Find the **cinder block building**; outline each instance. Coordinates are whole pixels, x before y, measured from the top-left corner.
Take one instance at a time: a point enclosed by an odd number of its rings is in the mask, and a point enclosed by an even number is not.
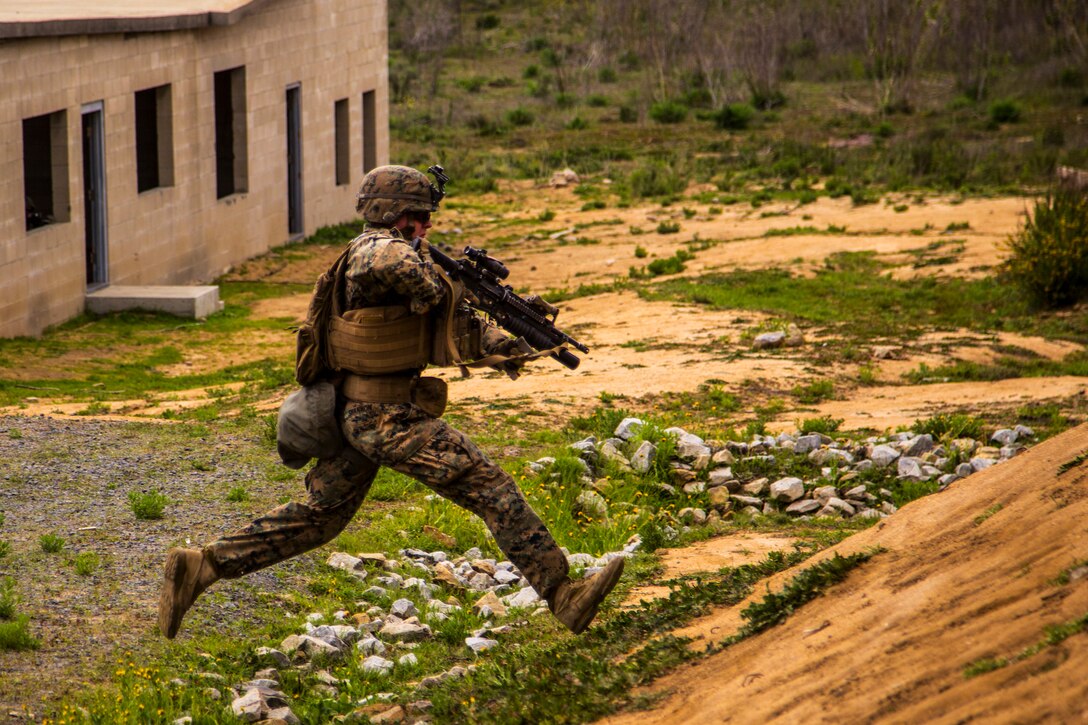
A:
[[[385,0],[6,0],[0,4],[0,236],[0,336],[34,335],[84,311],[86,293],[110,285],[168,285],[206,282],[239,261],[352,216],[354,194],[363,172],[388,161],[387,21]]]

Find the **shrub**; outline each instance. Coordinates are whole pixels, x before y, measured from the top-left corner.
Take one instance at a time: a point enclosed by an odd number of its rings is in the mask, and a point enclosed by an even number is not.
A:
[[[11,546],[9,542],[0,540],[0,559],[4,558],[9,554],[11,550]]]
[[[646,163],[637,168],[630,173],[626,181],[627,187],[632,196],[639,198],[674,194],[683,191],[688,181],[672,168],[660,163]]]
[[[156,491],[152,490],[147,492],[129,492],[128,496],[131,508],[137,519],[146,520],[158,519],[162,518],[165,507],[171,501],[167,496]]]
[[[824,379],[815,381],[807,385],[797,385],[790,391],[797,397],[799,402],[803,404],[815,404],[827,399],[833,398],[834,392],[833,381]]]
[[[475,93],[479,92],[486,82],[486,79],[480,76],[470,76],[472,77],[462,78],[457,80],[457,85],[470,93]]]
[[[532,124],[534,120],[533,114],[528,110],[518,107],[507,112],[505,117],[508,124],[515,126],[526,126]]]
[[[754,108],[749,104],[745,103],[733,103],[725,106],[715,115],[715,122],[719,128],[731,130],[741,130],[747,128],[749,124],[754,117],[756,112]]]
[[[1013,101],[1008,99],[997,101],[990,105],[989,113],[991,121],[995,123],[1013,123],[1019,121],[1021,117],[1021,111],[1019,105]]]
[[[680,223],[662,221],[658,225],[656,230],[659,235],[678,233],[680,230]]]
[[[580,116],[576,116],[568,122],[564,127],[568,130],[574,130],[574,131],[587,129],[589,126],[588,122]]]
[[[624,105],[619,108],[618,117],[620,122],[625,123],[635,123],[638,119],[638,113],[634,108],[628,105]]]
[[[655,103],[651,106],[649,113],[651,118],[656,122],[666,124],[673,124],[681,122],[687,117],[688,110],[687,107],[680,103],[675,101],[666,100]]]
[[[557,93],[554,99],[557,107],[565,109],[574,107],[576,105],[577,99],[572,93]]]
[[[500,26],[500,20],[499,16],[493,13],[486,13],[476,18],[475,25],[478,30],[488,30],[496,28]]]
[[[609,101],[606,96],[599,94],[591,94],[586,99],[587,106],[596,107],[605,107],[609,105]]]
[[[1088,194],[1067,186],[1059,186],[1037,202],[1021,228],[1006,241],[1010,254],[1002,269],[1012,281],[1030,295],[1037,304],[1052,308],[1070,305],[1085,297],[1088,292]]]
[[[648,256],[648,252],[645,248],[638,244],[635,249],[634,254],[636,258],[645,258]]]
[[[54,534],[45,534],[40,537],[39,542],[42,550],[47,553],[58,553],[63,550],[65,543],[64,539]]]
[[[678,250],[673,256],[661,259],[654,260],[647,266],[647,270],[652,276],[656,276],[679,273],[685,269],[685,262],[693,258],[693,255],[685,250]]]
[[[603,67],[599,69],[597,76],[599,82],[604,83],[615,83],[618,77],[616,71],[609,67]]]
[[[534,79],[540,76],[540,69],[538,65],[534,64],[529,64],[524,70],[522,75],[524,79]]]

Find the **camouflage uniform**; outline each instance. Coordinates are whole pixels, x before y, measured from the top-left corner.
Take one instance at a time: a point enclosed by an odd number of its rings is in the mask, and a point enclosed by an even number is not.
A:
[[[414,478],[451,501],[483,518],[502,550],[541,596],[547,599],[568,576],[567,560],[540,518],[532,510],[509,474],[496,465],[464,434],[409,403],[390,404],[349,402],[342,413],[342,432],[353,450],[337,459],[319,461],[306,475],[308,502],[282,505],[235,533],[205,547],[219,576],[234,578],[278,562],[331,541],[346,527],[365,497],[381,465]],[[347,273],[348,308],[404,304],[417,314],[425,314],[442,300],[445,288],[427,255],[418,255],[394,229],[370,229],[354,241]],[[485,330],[484,345],[487,350],[499,348],[510,339],[490,325]]]

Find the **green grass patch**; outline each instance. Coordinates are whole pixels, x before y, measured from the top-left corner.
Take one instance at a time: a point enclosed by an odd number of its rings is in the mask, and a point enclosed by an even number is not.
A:
[[[62,537],[54,534],[45,534],[40,537],[39,542],[40,547],[43,552],[52,554],[59,553],[64,549],[66,542]]]
[[[168,496],[152,489],[146,492],[129,491],[128,496],[131,510],[137,519],[144,520],[154,520],[162,518],[166,506],[171,502]]]

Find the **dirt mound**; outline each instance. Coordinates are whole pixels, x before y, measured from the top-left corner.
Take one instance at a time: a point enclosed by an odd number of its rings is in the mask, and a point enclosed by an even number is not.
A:
[[[942,493],[912,502],[891,518],[821,554],[817,559],[878,547],[885,550],[851,573],[846,581],[793,614],[788,621],[656,682],[652,690],[669,694],[654,710],[615,717],[611,723],[821,721],[965,722],[973,720],[1021,722],[1082,722],[1088,714],[1088,637],[1083,629],[1062,639],[1053,628],[1088,616],[1088,576],[1081,576],[1088,553],[1088,425],[1081,425],[1011,460],[955,484]],[[744,604],[714,613],[681,633],[724,639],[736,630]],[[1008,665],[968,677],[964,669],[988,660],[1008,660]],[[797,574],[795,569],[776,577],[772,589]]]

